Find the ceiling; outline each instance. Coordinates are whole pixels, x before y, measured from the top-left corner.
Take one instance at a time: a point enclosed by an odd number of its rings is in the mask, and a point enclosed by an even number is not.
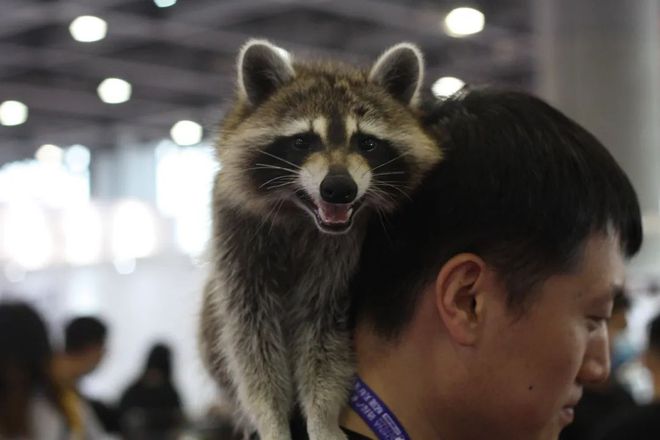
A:
[[[34,156],[36,148],[45,143],[60,145],[83,144],[92,149],[111,148],[127,140],[146,141],[166,137],[173,123],[181,119],[193,119],[212,129],[233,91],[236,52],[247,39],[255,37],[267,38],[302,58],[307,56],[335,58],[366,65],[391,44],[401,41],[413,41],[421,47],[427,59],[427,83],[443,75],[453,75],[473,84],[484,82],[530,88],[532,81],[533,66],[529,3],[523,0],[471,1],[487,16],[484,32],[467,38],[457,39],[446,36],[440,28],[442,17],[458,3],[446,0],[180,0],[173,7],[160,9],[150,0],[0,0],[0,101],[12,99],[24,102],[30,109],[28,122],[16,127],[0,127],[0,163]],[[69,23],[78,15],[97,15],[108,22],[108,36],[95,44],[73,41],[68,29]],[[96,93],[97,86],[105,77],[120,77],[133,85],[132,99],[126,103],[111,105],[101,102]]]

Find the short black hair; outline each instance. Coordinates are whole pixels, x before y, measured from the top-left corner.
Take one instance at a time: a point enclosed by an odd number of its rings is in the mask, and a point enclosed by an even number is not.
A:
[[[102,321],[95,317],[89,316],[75,318],[65,326],[65,351],[68,353],[78,353],[87,349],[104,344],[107,336],[107,327]]]
[[[412,316],[419,294],[425,286],[435,278],[441,266],[453,256],[463,252],[477,253],[502,276],[507,285],[509,305],[523,310],[533,287],[550,275],[571,269],[579,259],[587,238],[597,232],[616,232],[624,256],[630,257],[640,249],[642,238],[641,216],[637,196],[628,178],[604,146],[582,127],[543,101],[526,93],[483,88],[464,91],[442,102],[437,101],[425,110],[424,123],[428,130],[435,133],[445,151],[445,158],[425,179],[411,201],[381,226],[377,220],[370,225],[363,249],[360,266],[351,286],[358,319],[367,318],[383,336],[396,337]]]
[[[156,370],[162,373],[165,378],[170,379],[172,371],[172,355],[171,350],[167,344],[161,343],[157,343],[150,349],[145,366],[145,374],[150,370]]]

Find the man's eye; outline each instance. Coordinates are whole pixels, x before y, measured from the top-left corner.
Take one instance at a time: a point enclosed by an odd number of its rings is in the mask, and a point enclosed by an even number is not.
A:
[[[589,316],[588,319],[588,327],[592,330],[596,330],[602,326],[607,324],[611,317],[607,316]]]

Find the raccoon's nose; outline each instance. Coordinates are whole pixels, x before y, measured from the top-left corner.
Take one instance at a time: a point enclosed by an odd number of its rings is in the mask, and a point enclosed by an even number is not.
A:
[[[352,202],[356,197],[358,189],[356,184],[350,176],[345,174],[333,174],[325,177],[321,183],[320,187],[320,191],[322,198],[325,202],[332,203],[343,204]]]

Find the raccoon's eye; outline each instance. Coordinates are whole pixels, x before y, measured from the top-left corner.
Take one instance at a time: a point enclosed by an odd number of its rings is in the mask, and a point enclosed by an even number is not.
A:
[[[372,151],[379,145],[379,141],[375,138],[373,137],[367,136],[360,139],[358,144],[360,149],[364,152],[368,152]]]
[[[298,136],[293,139],[293,147],[298,150],[303,151],[307,151],[311,148],[311,144],[307,138],[300,136]]]

